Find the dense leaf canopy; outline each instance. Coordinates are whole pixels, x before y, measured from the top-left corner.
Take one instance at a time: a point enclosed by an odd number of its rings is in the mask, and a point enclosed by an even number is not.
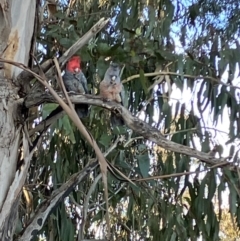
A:
[[[130,112],[156,128],[171,141],[219,156],[228,157],[228,161],[236,164],[214,168],[197,159],[162,148],[138,135],[126,127],[112,129],[109,120],[109,111],[97,106],[91,106],[90,115],[82,120],[86,127],[96,140],[103,153],[113,146],[106,159],[129,178],[138,179],[149,177],[157,177],[150,180],[137,181],[135,186],[125,181],[122,176],[108,172],[109,208],[111,224],[112,240],[196,240],[201,237],[205,240],[218,240],[226,238],[228,226],[220,230],[220,222],[224,221],[221,206],[229,202],[228,209],[236,227],[240,226],[240,210],[239,175],[236,169],[239,159],[240,107],[239,100],[240,86],[238,77],[240,60],[239,31],[240,2],[236,0],[226,1],[212,1],[208,0],[190,1],[151,0],[147,1],[129,0],[120,1],[114,0],[85,1],[81,0],[59,0],[56,9],[50,4],[45,5],[44,11],[39,7],[39,25],[36,30],[36,51],[35,55],[40,63],[54,56],[59,57],[94,25],[101,17],[110,18],[109,24],[76,53],[81,56],[83,71],[87,77],[89,89],[93,95],[98,94],[98,86],[111,60],[120,63],[123,67],[122,78],[126,94],[125,103]],[[41,147],[36,152],[32,161],[22,201],[18,232],[25,228],[40,203],[49,198],[53,192],[69,179],[71,175],[80,171],[96,156],[93,150],[82,136],[66,114],[56,121],[45,135]],[[69,241],[76,240],[77,230],[87,239],[103,238],[106,230],[103,185],[99,176],[101,170],[97,167],[76,186],[48,218],[36,241],[40,236],[49,240]],[[57,105],[52,103],[46,103],[38,107],[38,117],[34,120],[35,124],[50,113]],[[48,81],[57,90],[57,82],[53,79]],[[184,175],[183,172],[196,171],[195,173]],[[174,177],[177,172],[183,174]],[[158,176],[169,175],[163,178]]]

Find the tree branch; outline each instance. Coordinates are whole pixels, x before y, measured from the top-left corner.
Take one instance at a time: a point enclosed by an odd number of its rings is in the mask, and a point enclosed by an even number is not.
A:
[[[98,162],[97,158],[90,160],[86,166],[82,170],[77,173],[73,174],[66,183],[65,183],[58,189],[53,192],[51,196],[48,200],[43,202],[41,207],[39,209],[36,214],[28,224],[28,225],[24,230],[22,236],[18,240],[20,241],[31,240],[43,226],[47,218],[53,210],[58,205],[60,201],[62,201],[64,197],[68,196],[68,195],[78,183],[80,183],[83,179],[97,167],[98,163]],[[117,140],[105,153],[103,153],[104,157],[105,157],[116,147],[117,143]]]
[[[82,240],[84,237],[84,231],[86,223],[87,213],[89,208],[89,204],[90,198],[92,194],[96,188],[96,186],[101,178],[102,176],[101,172],[97,177],[96,176],[91,186],[90,187],[88,192],[85,198],[82,211],[82,222],[80,226],[81,226],[80,230],[79,231],[79,240]]]
[[[22,189],[26,179],[27,174],[33,154],[34,154],[35,149],[34,147],[30,153],[29,150],[29,145],[28,141],[24,132],[23,133],[23,150],[24,162],[22,166],[21,165],[21,169],[16,172],[14,179],[7,194],[6,200],[7,200],[4,204],[1,210],[0,221],[1,224],[5,224],[3,220],[8,220],[8,216],[14,213],[15,207],[18,207],[18,203]],[[0,228],[1,233],[1,237],[9,237],[9,235],[7,231],[6,231],[6,225],[5,228],[2,225]],[[18,139],[20,138],[20,127],[16,133],[16,143],[18,143]],[[39,145],[41,138],[39,138],[37,143],[35,147]],[[15,215],[13,217],[16,219]],[[13,211],[12,209],[13,206]],[[3,233],[1,232],[4,231]]]
[[[230,84],[226,84],[219,79],[213,78],[215,77],[207,76],[200,76],[202,75],[196,76],[184,74],[179,74],[174,72],[162,71],[163,72],[159,72],[145,73],[144,76],[146,77],[150,77],[166,75],[174,76],[178,76],[186,78],[197,79],[207,79],[212,81],[220,85],[220,84],[227,87],[238,89],[240,89],[240,87],[231,85]],[[125,83],[137,78],[140,78],[140,74],[135,74],[137,75],[133,75],[123,80],[122,83]],[[158,84],[162,82],[162,78],[161,80],[157,80],[148,88],[148,92],[149,91],[155,87]]]
[[[98,164],[98,160],[94,162],[89,162],[84,168],[84,169],[77,173],[72,175],[69,180],[65,183],[58,189],[54,191],[49,199],[42,203],[41,207],[39,209],[34,217],[30,222],[24,231],[22,235],[18,240],[21,241],[32,240],[33,237],[37,234],[39,230],[41,230],[45,222],[45,221],[49,215],[63,198],[65,197],[73,190],[74,186],[81,182],[87,175],[95,169]]]
[[[110,18],[106,19],[102,18],[86,33],[74,44],[60,57],[58,61],[61,68],[62,69],[66,62],[80,49],[85,45],[87,44],[90,39],[103,29],[110,20]],[[46,74],[47,79],[49,75],[51,76],[55,73],[53,73],[54,65]]]
[[[92,105],[99,106],[114,112],[122,116],[127,126],[138,134],[144,137],[144,138],[153,142],[165,149],[171,151],[183,154],[192,157],[196,158],[204,162],[209,164],[214,165],[221,162],[228,164],[225,158],[217,158],[213,157],[208,154],[194,149],[190,147],[179,144],[169,140],[162,135],[158,129],[149,125],[149,124],[132,115],[128,110],[118,103],[112,102],[103,101],[101,97],[97,96],[87,95],[73,95],[75,96],[70,96],[70,100],[75,104],[80,103]],[[41,96],[41,100],[35,100],[35,98],[27,99],[25,100],[25,104],[27,108],[29,108],[35,105],[34,102],[39,103],[47,102],[58,103],[51,95],[47,93]]]
[[[35,133],[38,132],[42,132],[40,131],[44,130],[44,128],[51,125],[57,121],[55,120],[57,120],[63,116],[64,116],[65,112],[62,111],[58,113],[50,118],[46,120],[44,120],[37,125],[36,126],[35,128],[30,130],[29,132],[29,136],[31,136]]]
[[[106,19],[102,18],[86,33],[74,44],[60,57],[58,61],[61,68],[62,69],[65,64],[69,59],[74,54],[85,45],[87,44],[89,40],[105,27],[107,23],[108,23],[110,19]],[[46,76],[49,80],[55,74],[54,71],[55,67],[52,60],[48,60],[41,64],[41,68],[45,73],[46,71]],[[26,70],[25,70],[20,73],[20,74],[17,79],[18,79],[18,82],[22,85],[29,82],[33,77],[32,73]],[[39,68],[35,67],[33,71],[34,72],[38,74],[39,74]]]

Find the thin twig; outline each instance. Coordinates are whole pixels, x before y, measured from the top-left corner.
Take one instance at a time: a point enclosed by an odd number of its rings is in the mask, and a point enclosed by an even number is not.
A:
[[[62,117],[65,113],[66,112],[62,111],[58,113],[52,117],[46,120],[44,120],[37,125],[35,125],[37,126],[29,131],[29,136],[32,136],[34,133],[39,132],[45,129],[45,127],[49,126],[47,127],[50,127],[54,122],[55,124],[55,121]]]
[[[90,30],[86,33],[74,44],[60,57],[58,61],[61,68],[62,69],[67,61],[80,49],[89,42],[89,40],[104,28],[110,20],[110,18],[106,19],[105,18],[101,18]],[[38,68],[34,68],[34,71],[30,72],[25,69],[24,70],[26,71],[22,71],[17,78],[18,80],[21,84],[28,83],[32,78],[34,76],[33,73],[38,73]],[[52,60],[48,60],[41,64],[41,69],[45,70],[47,79],[51,79],[54,75],[55,74],[54,72],[55,66],[52,66]]]
[[[89,189],[89,190],[85,198],[83,206],[83,210],[82,215],[83,215],[82,219],[81,228],[81,232],[79,232],[79,240],[82,240],[84,237],[84,230],[86,222],[84,221],[86,221],[87,213],[89,205],[89,201],[92,194],[95,189],[96,186],[100,179],[101,179],[102,175],[101,173],[96,177],[95,176],[94,181]]]
[[[71,108],[72,111],[76,111],[75,110],[71,101],[72,100],[70,100],[68,95],[64,84],[63,81],[61,74],[61,72],[59,64],[56,58],[55,56],[53,60],[57,70],[58,75],[57,80],[58,80],[61,87],[66,98],[70,108]]]
[[[164,179],[168,178],[184,176],[193,174],[197,174],[200,173],[205,172],[211,169],[217,168],[228,165],[231,165],[231,163],[221,162],[223,163],[219,163],[210,167],[208,167],[208,169],[200,171],[183,172],[179,173],[168,174],[166,175],[155,176],[144,178],[136,179],[133,181],[139,182],[153,180],[160,179]]]
[[[196,76],[184,74],[179,74],[174,72],[170,72],[164,71],[163,72],[159,72],[147,73],[144,74],[145,77],[149,77],[165,75],[179,76],[181,77],[195,79],[208,79],[212,81],[227,87],[238,89],[240,89],[240,87],[231,85],[230,84],[226,84],[221,81],[220,80],[210,76]],[[131,76],[123,80],[122,83],[125,83],[137,78],[140,78],[140,74],[136,74],[136,75]],[[161,82],[161,81],[156,80],[148,89],[149,92],[152,89]]]

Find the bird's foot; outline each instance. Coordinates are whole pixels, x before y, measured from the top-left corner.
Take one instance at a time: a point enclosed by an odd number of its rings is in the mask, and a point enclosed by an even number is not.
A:
[[[110,99],[106,98],[102,98],[102,100],[108,102],[113,101]]]

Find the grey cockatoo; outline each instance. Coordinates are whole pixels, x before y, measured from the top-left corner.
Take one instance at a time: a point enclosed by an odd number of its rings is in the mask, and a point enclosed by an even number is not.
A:
[[[109,101],[115,101],[124,105],[124,88],[121,82],[120,77],[120,68],[118,64],[114,63],[110,63],[110,65],[105,74],[104,78],[101,82],[99,87],[100,89],[100,96]],[[124,122],[122,117],[117,115],[113,113],[111,113],[111,123],[113,127],[115,126],[119,126],[124,125]]]
[[[74,56],[72,57],[71,57],[66,66],[65,73],[63,76],[63,80],[65,87],[67,91],[73,91],[77,93],[83,94],[87,94],[88,92],[87,81],[81,69],[81,61],[79,56]],[[88,114],[88,105],[86,104],[75,104],[75,109],[80,119],[81,118],[86,117]]]

